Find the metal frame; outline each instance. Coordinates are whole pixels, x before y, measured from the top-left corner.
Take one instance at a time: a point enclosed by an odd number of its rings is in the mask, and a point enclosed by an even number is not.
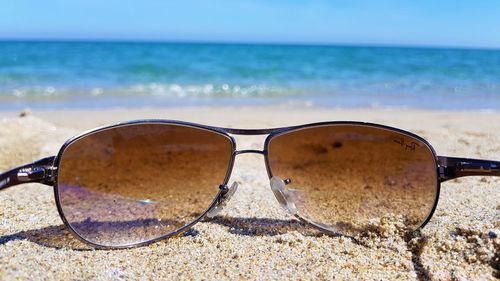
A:
[[[466,176],[500,176],[500,162],[496,161],[438,156],[432,146],[423,138],[410,132],[388,126],[371,123],[352,121],[342,121],[322,122],[286,127],[263,129],[240,129],[209,126],[180,121],[170,120],[147,119],[127,122],[101,127],[87,131],[75,136],[64,143],[56,156],[49,157],[21,166],[0,174],[0,190],[16,185],[34,182],[52,186],[58,211],[63,222],[70,232],[81,241],[95,248],[108,249],[129,248],[142,246],[182,233],[204,218],[208,212],[224,201],[224,195],[230,190],[227,186],[232,172],[236,156],[241,154],[252,153],[264,155],[266,168],[269,178],[273,176],[268,157],[270,143],[273,139],[282,135],[300,130],[317,127],[344,125],[371,127],[390,131],[408,136],[425,144],[434,157],[436,168],[436,195],[433,206],[426,219],[417,229],[424,227],[430,220],[437,206],[439,199],[441,183],[456,178]],[[224,179],[220,186],[220,190],[206,211],[193,221],[176,230],[150,240],[121,246],[107,246],[96,244],[86,240],[75,231],[65,217],[59,200],[57,170],[64,153],[69,146],[80,139],[98,132],[120,127],[142,124],[158,124],[182,126],[206,130],[226,137],[230,140],[232,147],[230,162]],[[237,150],[235,138],[231,135],[267,135],[263,150]],[[295,214],[296,218],[313,227],[330,234],[339,235],[331,230]]]

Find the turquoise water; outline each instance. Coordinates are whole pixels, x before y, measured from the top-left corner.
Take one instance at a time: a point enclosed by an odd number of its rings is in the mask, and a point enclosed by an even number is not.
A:
[[[299,104],[342,107],[358,107],[377,106],[443,109],[483,109],[500,110],[500,51],[488,50],[327,46],[234,45],[228,44],[117,43],[89,42],[0,42],[0,109],[15,109],[27,107],[42,108],[151,106],[261,104]]]

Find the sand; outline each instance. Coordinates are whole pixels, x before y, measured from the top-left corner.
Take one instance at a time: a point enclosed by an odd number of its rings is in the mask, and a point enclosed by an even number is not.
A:
[[[236,181],[240,187],[226,208],[215,219],[200,223],[185,234],[143,247],[125,250],[91,250],[72,237],[65,229],[57,212],[51,187],[35,184],[28,184],[11,188],[0,193],[0,280],[27,279],[35,280],[76,279],[118,280],[195,279],[216,280],[233,279],[271,280],[296,279],[433,280],[492,280],[500,278],[500,178],[475,177],[458,179],[442,185],[440,201],[431,222],[419,233],[408,235],[398,223],[384,222],[357,243],[348,238],[323,235],[299,223],[282,210],[271,192],[262,156],[258,155],[242,155],[237,157],[231,182]],[[141,118],[159,118],[184,120],[213,125],[248,128],[271,127],[329,120],[354,120],[369,121],[394,126],[414,132],[428,139],[440,155],[500,159],[500,114],[488,112],[467,112],[373,109],[334,109],[279,107],[244,107],[240,108],[174,108],[121,110],[35,111],[21,119],[18,112],[0,112],[0,170],[56,153],[65,140],[74,134],[101,125]],[[238,149],[261,149],[265,137],[259,136],[237,136]]]

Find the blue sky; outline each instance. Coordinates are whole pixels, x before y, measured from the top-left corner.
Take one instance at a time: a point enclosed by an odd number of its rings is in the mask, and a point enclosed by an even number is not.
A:
[[[500,48],[500,2],[496,0],[446,0],[432,1],[422,0],[372,1],[341,0],[329,1],[301,0],[221,0],[217,1],[201,0],[135,0],[70,0],[2,0],[0,7],[0,39],[74,39],[184,41],[296,43],[397,45]]]

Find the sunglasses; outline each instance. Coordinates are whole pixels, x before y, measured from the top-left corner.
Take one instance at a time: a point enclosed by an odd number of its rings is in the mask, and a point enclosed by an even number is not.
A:
[[[67,228],[82,241],[96,248],[126,248],[145,245],[183,232],[202,219],[215,217],[230,199],[237,189],[237,183],[228,184],[236,156],[248,153],[263,154],[272,191],[280,205],[290,214],[299,220],[326,233],[354,237],[384,219],[395,218],[402,221],[409,230],[416,230],[428,223],[437,205],[441,182],[464,176],[500,176],[500,162],[494,161],[437,156],[431,145],[421,137],[406,131],[381,125],[358,122],[327,122],[272,129],[240,129],[222,128],[169,120],[141,120],[99,128],[86,132],[67,141],[56,156],[45,158],[0,174],[0,190],[23,183],[40,183],[54,187],[55,200],[60,215]],[[263,150],[237,150],[233,135],[267,135]]]

